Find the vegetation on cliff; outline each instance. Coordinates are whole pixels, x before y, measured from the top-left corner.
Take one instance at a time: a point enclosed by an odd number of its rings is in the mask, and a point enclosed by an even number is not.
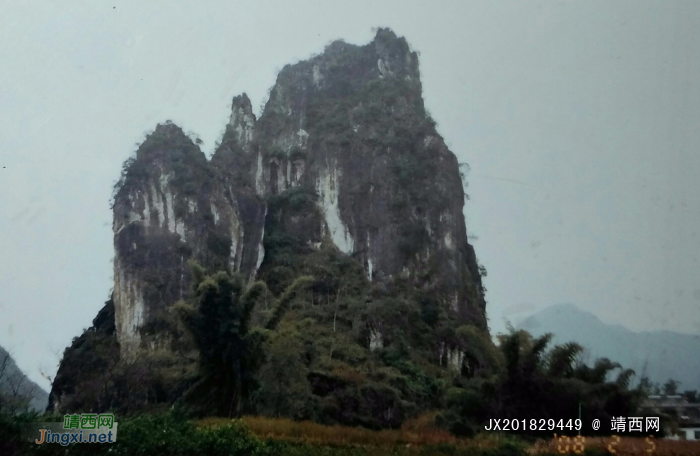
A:
[[[179,403],[190,414],[234,417],[252,414],[378,429],[399,428],[408,420],[431,413],[437,425],[459,435],[473,435],[488,418],[575,418],[579,403],[586,404],[585,414],[602,420],[635,412],[640,395],[629,389],[630,372],[624,371],[613,381],[607,375],[618,367],[604,360],[591,367],[579,362],[580,347],[570,344],[547,349],[549,337],[535,339],[515,330],[495,344],[488,332],[481,267],[468,240],[463,214],[464,190],[457,160],[445,145],[423,103],[417,56],[403,39],[382,28],[373,42],[363,47],[335,42],[322,55],[282,69],[259,121],[252,114],[247,96],[234,99],[234,113],[213,159],[209,163],[197,145],[173,124],[159,125],[127,163],[115,191],[115,293],[92,327],[67,349],[52,392],[52,403],[59,411],[137,413],[161,411]]]
[[[242,279],[222,271],[209,272],[193,263],[194,287],[190,298],[175,305],[160,333],[180,331],[179,338],[190,349],[168,358],[154,350],[137,360],[116,362],[109,336],[98,344],[97,334],[109,335],[102,325],[65,353],[76,357],[89,342],[91,363],[72,375],[60,371],[61,382],[71,381],[61,405],[64,411],[115,411],[119,413],[157,411],[176,401],[196,415],[240,416],[245,413],[375,428],[399,428],[407,419],[433,411],[436,424],[458,435],[473,435],[491,418],[576,418],[580,402],[587,421],[596,418],[608,423],[612,416],[631,416],[636,413],[644,391],[629,389],[630,372],[603,358],[591,366],[580,361],[581,347],[571,343],[547,349],[549,335],[534,339],[522,330],[503,336],[496,347],[480,329],[449,319],[430,298],[400,284],[384,291],[369,285],[356,264],[336,251],[320,249],[302,272],[311,274],[289,283],[278,297],[261,281],[246,286]],[[195,368],[187,376],[175,366],[185,366],[181,357],[196,347]],[[377,340],[374,324],[384,324],[382,341]],[[443,344],[443,354],[433,350],[436,340]]]

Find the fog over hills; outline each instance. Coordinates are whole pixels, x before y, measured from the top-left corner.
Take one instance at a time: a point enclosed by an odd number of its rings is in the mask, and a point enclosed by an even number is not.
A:
[[[545,309],[538,313],[526,318],[517,324],[517,328],[526,330],[535,336],[550,332],[554,334],[553,343],[557,344],[572,341],[578,342],[587,349],[590,362],[599,357],[607,357],[622,364],[626,368],[633,368],[636,373],[634,384],[638,382],[642,375],[646,375],[653,382],[663,383],[670,378],[681,382],[679,390],[700,389],[700,335],[683,334],[669,331],[635,332],[620,325],[605,324],[594,315],[579,309],[573,304],[560,304]]]
[[[32,409],[38,411],[45,411],[48,401],[48,393],[33,382],[21,371],[10,354],[0,345],[0,396],[5,396],[9,400],[13,397],[18,395],[24,397],[32,397],[29,404]]]

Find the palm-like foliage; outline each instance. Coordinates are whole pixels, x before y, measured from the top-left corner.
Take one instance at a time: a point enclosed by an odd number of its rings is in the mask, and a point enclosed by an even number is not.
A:
[[[575,373],[576,377],[593,384],[601,384],[605,382],[609,374],[616,369],[622,368],[620,364],[612,361],[607,358],[600,358],[594,363],[593,368],[585,364],[580,364],[576,369]]]
[[[549,352],[547,364],[548,375],[551,377],[572,377],[575,371],[575,366],[579,357],[583,352],[583,347],[576,343],[571,342],[556,346]]]
[[[245,405],[246,398],[250,397],[255,386],[255,375],[263,360],[262,346],[266,338],[265,331],[274,330],[298,292],[311,283],[312,278],[304,276],[299,278],[276,300],[274,313],[263,329],[250,329],[251,316],[257,302],[267,289],[264,282],[256,282],[246,289],[242,277],[221,271],[208,276],[201,267],[193,262],[192,267],[194,299],[195,305],[181,304],[178,310],[191,332],[200,352],[200,379],[188,392],[186,397],[194,400],[211,412],[223,415],[240,415]]]
[[[507,335],[501,336],[500,345],[505,361],[506,371],[495,399],[497,406],[498,415],[510,418],[517,418],[535,415],[544,416],[548,388],[546,372],[546,348],[553,335],[547,334],[533,339],[529,333],[522,331],[512,331]]]
[[[629,389],[630,380],[635,373],[631,370],[621,370],[613,381],[609,381],[610,374],[621,368],[619,364],[607,359],[598,359],[592,367],[582,362],[583,346],[572,342],[548,348],[553,335],[547,334],[535,338],[525,331],[511,330],[509,334],[499,336],[499,346],[505,368],[491,397],[487,399],[492,405],[481,404],[477,410],[490,409],[492,415],[507,418],[531,418],[535,416],[543,418],[576,418],[578,414],[578,404],[582,404],[587,417],[605,419],[634,411],[638,398]],[[471,410],[476,410],[472,402],[459,405],[463,414],[469,414]],[[483,390],[483,386],[475,381],[472,387]]]
[[[618,375],[616,379],[615,383],[621,387],[626,389],[629,388],[631,379],[635,375],[635,371],[631,369],[623,369]]]

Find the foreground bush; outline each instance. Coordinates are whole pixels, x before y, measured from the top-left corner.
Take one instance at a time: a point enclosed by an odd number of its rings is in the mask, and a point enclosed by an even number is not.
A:
[[[119,419],[117,442],[110,444],[83,443],[64,446],[56,443],[38,445],[27,442],[17,442],[16,437],[19,423],[4,422],[6,433],[1,437],[12,440],[3,449],[3,456],[28,455],[79,455],[152,456],[170,455],[175,456],[245,456],[364,456],[401,455],[440,456],[446,455],[463,456],[525,456],[524,447],[510,441],[498,446],[488,446],[481,448],[476,446],[464,447],[464,441],[423,445],[393,441],[383,446],[379,440],[365,445],[344,443],[327,439],[321,443],[309,443],[303,436],[295,441],[278,438],[261,438],[251,433],[245,423],[239,420],[219,421],[203,426],[197,426],[182,415],[172,412],[160,415],[145,415]]]
[[[429,428],[377,432],[364,429],[339,426],[325,426],[307,422],[297,422],[256,417],[248,417],[241,420],[209,419],[192,422],[177,411],[159,415],[144,415],[119,419],[118,440],[112,444],[71,444],[64,446],[55,443],[39,445],[17,441],[17,432],[22,421],[54,421],[60,417],[28,415],[16,417],[0,416],[0,455],[5,456],[34,455],[79,455],[154,456],[158,455],[187,456],[217,456],[221,455],[242,456],[481,456],[552,456],[560,454],[556,440],[541,441],[529,445],[514,436],[499,434],[482,434],[472,439],[460,439],[448,434],[430,432]],[[658,456],[688,456],[700,454],[700,442],[654,440],[656,447],[653,453]],[[621,438],[614,448],[620,456],[650,454],[645,439]],[[587,438],[584,455],[595,456],[610,454],[607,448],[612,438]]]
[[[240,455],[267,454],[259,452],[262,446],[260,440],[251,435],[241,423],[233,422],[215,429],[199,429],[183,416],[176,413],[170,413],[159,415],[143,415],[120,420],[116,442],[112,444],[86,443],[63,445],[55,443],[38,445],[30,443],[19,443],[20,454],[47,455],[97,455],[101,454],[120,455],[141,455],[145,456],[156,455],[192,456],[203,455]]]

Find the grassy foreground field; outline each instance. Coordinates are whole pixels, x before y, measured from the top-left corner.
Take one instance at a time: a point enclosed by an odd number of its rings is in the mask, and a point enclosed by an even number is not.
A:
[[[483,434],[471,439],[461,439],[443,430],[430,426],[432,416],[425,416],[407,423],[399,430],[373,431],[361,428],[341,426],[326,426],[311,422],[297,422],[285,419],[273,419],[261,417],[245,417],[240,420],[251,433],[262,440],[279,441],[328,449],[333,454],[402,455],[509,455],[524,454],[538,456],[566,454],[641,456],[645,455],[668,456],[700,456],[700,441],[679,441],[636,438],[589,437],[580,440],[578,446],[574,440],[558,439],[539,440],[533,443],[527,443],[512,436],[501,434]],[[214,428],[228,424],[231,420],[219,418],[207,418],[196,422],[197,427]]]
[[[468,456],[507,456],[526,455],[527,444],[509,436],[499,435],[483,435],[473,439],[460,439],[444,430],[433,427],[429,424],[433,417],[426,416],[407,422],[400,430],[390,430],[374,431],[358,427],[338,426],[327,426],[307,421],[299,422],[291,420],[248,416],[239,420],[251,434],[264,441],[283,442],[292,445],[318,450],[322,454],[331,456],[360,455],[374,456],[395,455],[403,455],[440,456],[445,455]],[[224,418],[207,418],[194,422],[199,428],[212,429],[227,425],[232,421]]]
[[[419,445],[458,444],[472,443],[472,441],[457,438],[445,430],[426,427],[412,427],[409,423],[399,430],[390,430],[374,431],[359,427],[337,426],[327,426],[307,421],[299,422],[286,419],[274,419],[262,417],[245,417],[241,420],[254,435],[262,439],[273,439],[296,443],[306,443],[316,445],[346,446],[350,445],[373,446]],[[195,422],[199,427],[215,427],[231,422],[224,418],[208,418]]]
[[[568,439],[528,441],[506,434],[484,433],[469,439],[461,439],[433,426],[430,415],[408,422],[399,430],[373,431],[356,427],[326,426],[315,423],[257,417],[246,417],[239,419],[210,418],[193,421],[178,413],[170,412],[165,414],[124,417],[119,420],[119,430],[116,442],[111,444],[82,443],[63,446],[57,443],[38,445],[17,440],[18,421],[0,423],[0,456],[38,455],[91,456],[95,455],[128,456],[350,456],[550,456],[561,454],[581,454],[592,456],[613,454],[623,456],[700,456],[700,442],[653,440],[653,445],[645,438],[587,438],[576,446]],[[39,420],[34,415],[26,421],[55,421]]]

